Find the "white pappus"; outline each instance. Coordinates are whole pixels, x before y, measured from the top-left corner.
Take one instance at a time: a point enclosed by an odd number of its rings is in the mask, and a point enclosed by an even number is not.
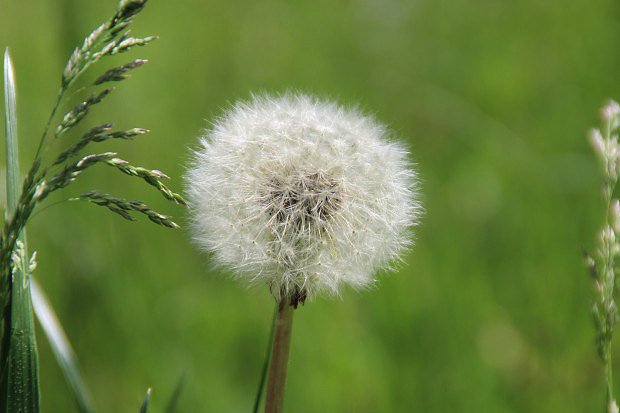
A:
[[[265,282],[277,298],[282,294],[296,303],[319,292],[337,294],[342,284],[358,288],[372,284],[375,272],[394,263],[412,242],[412,230],[421,212],[418,196],[418,179],[404,146],[389,138],[389,131],[369,116],[307,95],[290,93],[279,96],[254,96],[249,101],[238,103],[217,120],[201,139],[186,175],[186,186],[191,215],[193,236],[196,244],[213,255],[216,262],[233,270],[235,276],[251,283]]]

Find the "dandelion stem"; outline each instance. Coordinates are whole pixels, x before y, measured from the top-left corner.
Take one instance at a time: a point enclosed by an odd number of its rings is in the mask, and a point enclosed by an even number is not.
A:
[[[286,376],[287,371],[291,336],[294,307],[290,303],[288,298],[283,295],[279,302],[274,334],[269,376],[266,396],[265,413],[281,413],[283,410],[283,406]]]

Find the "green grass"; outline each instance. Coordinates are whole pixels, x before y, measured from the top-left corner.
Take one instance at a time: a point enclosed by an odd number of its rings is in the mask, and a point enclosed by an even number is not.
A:
[[[620,97],[619,8],[617,2],[576,0],[560,5],[532,0],[499,3],[452,1],[262,1],[151,1],[133,30],[141,35],[158,34],[161,39],[138,53],[151,61],[94,111],[90,123],[114,119],[120,129],[143,126],[153,131],[132,144],[110,144],[139,165],[155,165],[173,177],[172,189],[180,189],[184,162],[201,129],[233,101],[257,90],[278,91],[294,88],[334,97],[345,104],[359,102],[408,142],[421,172],[427,213],[417,235],[417,244],[400,273],[383,277],[379,287],[363,293],[346,291],[341,301],[315,300],[297,312],[285,408],[295,412],[576,412],[604,410],[604,380],[594,347],[594,331],[590,317],[590,282],[581,261],[581,247],[592,248],[601,219],[598,166],[585,138],[588,128],[599,124],[595,113],[607,97]],[[190,244],[187,232],[167,230],[144,222],[129,224],[101,209],[72,203],[50,208],[34,218],[29,228],[29,251],[39,251],[37,275],[70,338],[98,411],[135,411],[152,386],[149,411],[162,411],[180,377],[186,377],[177,411],[251,411],[269,331],[273,303],[266,290],[247,290],[220,275]],[[0,7],[0,48],[10,45],[18,81],[21,164],[31,159],[57,91],[59,76],[72,49],[114,6],[116,1],[6,0]],[[48,344],[38,331],[42,411],[75,411],[74,403]],[[90,173],[70,191],[75,194],[93,188],[129,197],[139,194],[155,209],[180,215],[184,212],[135,180],[112,174]]]

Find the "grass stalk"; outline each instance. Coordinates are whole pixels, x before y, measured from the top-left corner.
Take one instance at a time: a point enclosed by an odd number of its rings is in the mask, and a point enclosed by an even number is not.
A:
[[[265,408],[265,413],[281,413],[283,409],[285,386],[289,355],[294,307],[290,303],[286,296],[283,295],[278,305],[278,310],[276,318],[268,381]]]
[[[596,341],[597,351],[604,368],[606,403],[606,413],[618,413],[619,411],[614,395],[613,383],[612,344],[615,328],[619,318],[616,302],[617,289],[616,258],[620,251],[620,200],[613,198],[620,171],[620,147],[616,133],[620,125],[620,105],[610,100],[600,112],[604,123],[602,130],[593,129],[589,136],[590,142],[603,167],[603,183],[602,192],[605,211],[603,228],[599,232],[596,255],[592,256],[586,253],[586,261],[593,279],[594,293],[594,302],[592,308],[593,318],[596,329]]]

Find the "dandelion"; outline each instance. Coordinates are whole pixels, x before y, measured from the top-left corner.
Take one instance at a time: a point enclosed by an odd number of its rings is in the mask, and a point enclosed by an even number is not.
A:
[[[293,308],[319,292],[337,296],[344,285],[360,289],[373,284],[378,270],[392,267],[412,241],[411,231],[422,209],[417,197],[417,175],[408,159],[408,153],[401,144],[390,139],[387,128],[357,111],[301,94],[287,94],[277,97],[254,97],[247,102],[237,104],[219,119],[201,140],[186,176],[186,185],[194,238],[198,246],[212,254],[216,263],[233,270],[234,276],[250,284],[265,283],[279,303],[279,308],[267,400],[268,411],[279,411],[277,407],[282,389],[272,389],[275,380],[283,386]]]
[[[214,124],[202,139],[186,177],[187,192],[192,213],[194,238],[199,246],[212,253],[217,262],[234,270],[235,275],[251,283],[266,282],[276,297],[283,291],[285,295],[303,297],[322,292],[337,294],[342,286],[363,287],[373,283],[373,273],[394,261],[411,242],[410,229],[421,210],[416,198],[416,175],[407,159],[407,152],[400,143],[388,141],[386,128],[360,113],[304,95],[288,95],[277,97],[254,97],[250,102],[238,104]]]

